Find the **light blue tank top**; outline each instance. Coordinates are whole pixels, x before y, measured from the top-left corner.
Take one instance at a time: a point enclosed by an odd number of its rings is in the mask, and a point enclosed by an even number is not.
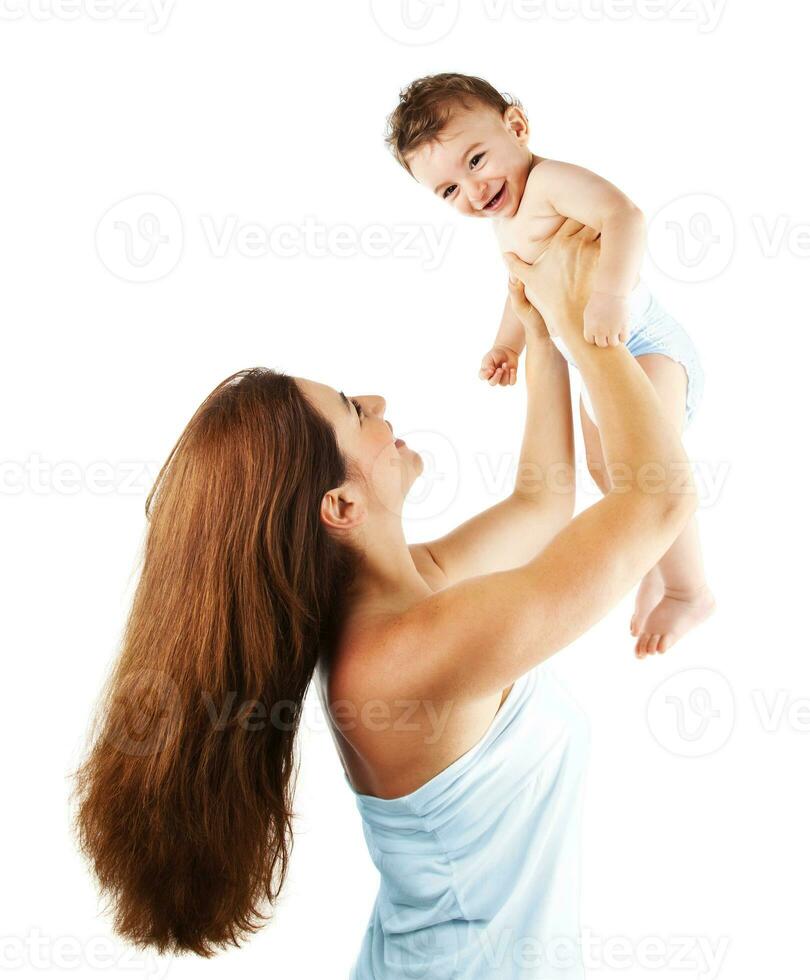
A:
[[[380,885],[350,980],[492,980],[581,980],[584,976],[579,940],[580,818],[583,779],[589,739],[587,716],[555,678],[546,660],[517,679],[485,734],[471,749],[415,791],[392,800],[356,793],[344,771],[346,782],[355,797],[370,855],[380,874]]]

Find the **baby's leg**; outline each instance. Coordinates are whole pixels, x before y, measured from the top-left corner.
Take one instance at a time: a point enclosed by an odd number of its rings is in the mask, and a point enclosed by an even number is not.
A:
[[[683,635],[710,615],[714,608],[714,598],[706,583],[696,521],[693,517],[667,552],[645,577],[639,587],[634,614],[631,620],[631,633],[637,637],[636,654],[641,657],[649,653],[664,652]],[[682,365],[663,354],[646,354],[637,357],[637,361],[650,379],[658,394],[666,415],[680,433],[685,417],[686,395],[686,374]],[[588,422],[598,435],[598,431],[582,408],[584,434]],[[604,468],[600,443],[596,466]],[[606,493],[607,480],[604,474],[601,490]]]
[[[652,653],[663,653],[688,631],[704,620],[713,612],[715,604],[714,598],[706,582],[696,519],[693,517],[670,548],[659,561],[658,567],[663,583],[663,597],[642,622],[635,622],[637,640],[636,653],[640,656]],[[687,376],[683,365],[663,354],[652,353],[638,356],[637,360],[657,391],[666,415],[681,433],[685,417]]]
[[[630,624],[630,630],[633,636],[639,636],[639,626],[643,625],[648,615],[658,604],[664,596],[664,584],[658,564],[654,564],[641,581],[637,591],[634,610]],[[580,397],[580,416],[589,473],[601,491],[606,494],[610,488],[606,472],[599,431],[597,427],[588,414]]]

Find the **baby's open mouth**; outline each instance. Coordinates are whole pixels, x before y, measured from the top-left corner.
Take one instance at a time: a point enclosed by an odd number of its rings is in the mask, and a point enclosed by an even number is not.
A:
[[[496,208],[500,203],[505,193],[506,186],[505,182],[500,189],[489,201],[484,207],[485,210],[490,210]]]

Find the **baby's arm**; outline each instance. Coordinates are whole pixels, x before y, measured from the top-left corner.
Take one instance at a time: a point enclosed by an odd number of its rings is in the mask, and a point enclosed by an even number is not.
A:
[[[585,338],[600,346],[613,346],[626,340],[628,335],[628,296],[637,283],[645,245],[645,220],[642,212],[625,194],[607,180],[582,167],[557,161],[544,160],[531,171],[530,180],[559,214],[574,218],[601,233],[601,252],[591,297],[585,311]]]
[[[502,319],[495,340],[494,346],[504,346],[512,350],[519,356],[525,346],[525,329],[513,309],[508,295],[507,294]]]
[[[516,383],[519,356],[525,346],[525,329],[513,310],[508,294],[500,325],[493,346],[482,360],[478,377],[489,381],[491,385],[504,385]]]

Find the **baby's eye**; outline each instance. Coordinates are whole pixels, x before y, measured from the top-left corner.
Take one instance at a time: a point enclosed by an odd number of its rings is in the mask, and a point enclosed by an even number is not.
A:
[[[357,399],[352,398],[351,401],[355,408],[358,413],[358,416],[363,417],[363,411],[361,406]]]
[[[470,160],[470,167],[472,170],[483,157],[484,153],[483,152],[474,155]]]
[[[453,193],[457,185],[449,185],[445,190],[442,195],[443,199],[447,199],[449,195]]]

